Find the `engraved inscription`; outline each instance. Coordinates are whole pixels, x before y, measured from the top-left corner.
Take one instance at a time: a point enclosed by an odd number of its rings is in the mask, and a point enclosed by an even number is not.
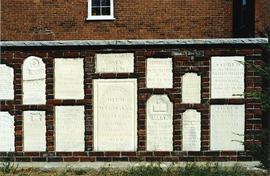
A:
[[[167,95],[152,95],[148,101],[147,102],[147,150],[150,151],[172,151],[173,149],[173,105],[170,101]]]
[[[129,73],[134,72],[134,54],[132,53],[119,53],[115,54],[97,54],[96,57],[97,60],[96,65],[96,73]]]
[[[14,116],[12,116],[7,112],[0,112],[0,152],[10,152],[15,151],[15,147],[14,143],[15,141],[14,130]]]
[[[23,104],[46,104],[46,93],[45,95],[46,87],[45,80],[46,76],[45,71],[45,65],[42,60],[43,59],[33,56],[31,56],[26,59],[25,60],[23,66]]]
[[[182,136],[183,140],[182,149],[184,151],[200,151],[201,147],[201,113],[194,110],[188,109],[190,110],[186,110],[183,114],[183,129]]]
[[[119,80],[113,79],[105,80],[99,79],[101,80],[94,80],[94,151],[135,151],[137,147],[136,131],[137,109],[137,100],[136,96],[137,92],[137,79],[123,79]]]
[[[84,77],[83,58],[69,59],[66,58],[64,59],[57,58],[59,59],[55,59],[55,98],[58,99],[83,99],[84,97]]]
[[[56,151],[84,151],[85,146],[84,137],[85,128],[84,121],[84,106],[57,106],[55,107],[56,117],[55,127],[56,129],[55,133],[56,137]]]
[[[24,114],[24,151],[46,151],[46,134],[45,115],[45,111],[24,111],[23,116]]]
[[[236,56],[234,57],[212,57],[211,60],[211,98],[243,98],[244,88],[244,65],[238,62],[244,62],[244,57],[240,56]]]
[[[182,103],[200,103],[201,101],[201,76],[199,76],[195,73],[187,73],[183,76],[182,81]]]
[[[245,115],[245,105],[211,105],[210,110],[211,117],[210,128],[210,149],[213,150],[244,150],[244,146],[242,145],[241,140],[243,143],[244,139],[244,135]]]
[[[161,59],[153,58],[148,58],[147,61],[147,70],[146,74],[147,78],[147,88],[171,88],[173,87],[173,83],[172,64],[172,58],[165,58]]]
[[[0,64],[0,100],[10,100],[14,99],[14,85],[13,87],[14,75],[13,68],[7,66],[3,64]]]

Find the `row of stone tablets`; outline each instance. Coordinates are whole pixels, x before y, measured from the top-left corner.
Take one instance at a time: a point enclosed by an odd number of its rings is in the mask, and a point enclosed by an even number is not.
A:
[[[244,86],[244,65],[240,62],[244,62],[244,57],[236,56],[238,57],[211,57],[211,98],[243,98]],[[70,59],[59,59],[55,58],[55,99],[84,99],[84,75],[83,60],[82,58]],[[45,65],[41,58],[31,56],[24,61],[23,68],[23,104],[46,104],[45,86],[45,80],[46,76],[45,71]],[[147,61],[146,83],[147,88],[173,88],[172,58],[148,58]],[[126,54],[97,54],[97,59],[96,72],[100,72],[104,73],[111,72],[119,73],[126,72],[134,72],[134,58],[133,54],[128,53]],[[193,73],[187,73],[183,76],[182,93],[183,103],[200,103],[201,99],[201,77]],[[14,76],[13,69],[1,63],[0,68],[1,77],[0,78],[0,99],[14,99],[14,93],[13,84]]]
[[[108,114],[109,109],[106,109],[103,101],[95,107],[103,109],[95,113],[94,130],[94,151],[136,151],[137,147],[137,132],[135,116],[135,109],[128,105],[124,108],[124,104],[116,111],[110,110],[113,114]],[[242,143],[244,140],[244,105],[211,105],[210,144],[210,150],[244,150]],[[147,151],[173,151],[173,108],[172,104],[166,95],[154,95],[147,101]],[[85,130],[84,111],[84,106],[55,106],[56,119],[55,123],[56,151],[84,151],[84,134]],[[46,151],[46,134],[45,111],[23,111],[24,120],[23,122],[24,140],[24,151]],[[182,151],[201,151],[201,114],[195,110],[190,109],[183,112],[182,127]],[[7,112],[0,112],[0,151],[14,151],[14,117]],[[120,96],[119,101],[129,102],[129,97]],[[104,98],[107,101],[117,101],[114,97],[108,96]]]

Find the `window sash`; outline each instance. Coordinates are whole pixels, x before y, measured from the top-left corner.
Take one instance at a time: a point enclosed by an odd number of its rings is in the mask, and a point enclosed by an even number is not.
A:
[[[100,2],[100,6],[95,6],[97,5],[93,6],[92,4],[92,0],[88,0],[88,16],[87,20],[112,20],[116,19],[114,17],[114,7],[113,0],[110,0],[110,6],[102,6],[101,1]],[[102,15],[102,8],[107,8],[105,7],[110,8],[110,15]],[[100,11],[100,15],[92,15],[93,9],[94,8],[99,8]]]

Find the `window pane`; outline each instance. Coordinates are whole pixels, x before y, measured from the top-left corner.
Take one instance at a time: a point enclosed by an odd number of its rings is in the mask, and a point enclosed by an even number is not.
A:
[[[96,8],[92,8],[92,16],[97,16],[101,15],[100,12],[100,8],[94,7]]]
[[[110,0],[102,0],[102,6],[110,6]]]
[[[103,7],[102,10],[102,15],[110,15],[110,8],[108,7]]]
[[[92,0],[92,6],[100,6],[100,0]]]

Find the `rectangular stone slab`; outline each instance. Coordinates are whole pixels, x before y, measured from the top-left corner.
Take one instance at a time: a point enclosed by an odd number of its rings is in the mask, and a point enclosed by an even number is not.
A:
[[[170,101],[167,95],[152,95],[149,100],[148,98],[147,105],[147,151],[172,151],[173,149],[173,105]]]
[[[14,99],[14,88],[13,84],[14,78],[14,73],[13,68],[9,67],[4,64],[0,64],[0,100],[10,100]]]
[[[233,57],[212,57],[211,60],[211,98],[243,98],[244,88],[244,65],[238,62],[244,62],[244,57],[242,56],[235,56]]]
[[[24,142],[23,140],[24,146],[24,151],[46,151],[46,128],[45,115],[45,111],[24,111],[23,114],[23,127],[24,133],[23,131],[24,137]]]
[[[81,58],[72,59],[66,58],[64,59],[58,58],[56,59],[55,60],[55,99],[83,99],[84,97],[84,74],[83,59]]]
[[[149,58],[147,59],[146,78],[146,84],[147,88],[172,88],[173,86],[173,82],[172,63],[172,58]]]
[[[210,121],[210,150],[236,150],[240,151],[244,150],[244,146],[242,144],[243,140],[244,142],[245,122],[245,105],[211,105],[210,108],[210,116],[211,114]]]
[[[132,53],[117,53],[112,54],[97,54],[96,57],[96,73],[130,73],[134,72],[134,54]]]
[[[12,116],[7,112],[0,112],[0,152],[11,152],[15,151],[15,144],[14,121],[14,116]]]
[[[84,117],[84,106],[56,106],[55,109],[55,130],[56,142],[55,140],[56,146],[56,151],[84,151],[85,146],[84,137],[85,128]]]
[[[136,151],[137,147],[137,79],[100,79],[98,80],[94,80],[94,151]]]

